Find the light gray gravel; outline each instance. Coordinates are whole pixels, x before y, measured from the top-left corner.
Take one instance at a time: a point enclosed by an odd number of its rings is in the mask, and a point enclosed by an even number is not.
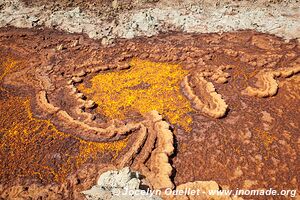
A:
[[[82,10],[77,7],[64,10],[55,9],[51,11],[44,6],[36,7],[27,7],[17,0],[2,0],[2,8],[0,11],[0,27],[8,26],[12,26],[24,28],[29,28],[40,25],[72,33],[86,33],[90,38],[101,39],[103,44],[110,44],[114,38],[132,38],[136,36],[150,36],[158,34],[159,32],[176,31],[180,31],[192,33],[201,33],[224,32],[249,29],[256,30],[260,32],[269,33],[288,39],[300,39],[300,3],[293,3],[286,5],[277,4],[266,6],[257,7],[253,6],[241,6],[232,4],[215,7],[216,6],[208,7],[199,3],[171,6],[166,5],[152,8],[136,9],[117,13],[113,20],[107,20],[106,14],[93,13],[92,11]]]

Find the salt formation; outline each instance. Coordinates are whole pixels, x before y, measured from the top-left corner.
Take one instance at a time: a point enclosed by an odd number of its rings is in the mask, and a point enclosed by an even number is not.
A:
[[[222,98],[221,95],[216,92],[214,85],[210,82],[207,81],[202,77],[193,76],[192,78],[194,81],[194,87],[191,86],[189,80],[189,76],[186,76],[183,81],[182,84],[183,90],[188,99],[192,101],[195,109],[198,110],[211,117],[218,118],[223,117],[225,114],[228,106]],[[201,100],[199,95],[196,94],[194,90],[197,90],[201,92],[201,98],[204,98],[204,100]]]
[[[139,171],[144,175],[145,175],[150,187],[154,189],[175,188],[170,178],[172,174],[172,167],[169,162],[169,158],[173,153],[174,149],[173,144],[173,133],[168,129],[170,128],[168,123],[162,120],[162,116],[156,111],[153,111],[145,115],[146,120],[142,123],[142,127],[141,132],[137,136],[136,142],[124,156],[118,167],[124,167],[128,165],[132,166],[132,168]]]
[[[88,200],[161,200],[161,198],[157,196],[149,194],[143,194],[141,187],[143,181],[140,176],[139,172],[133,172],[127,167],[116,171],[108,171],[102,174],[99,178],[96,185],[90,189],[82,192]],[[135,194],[131,195],[126,191],[130,191]]]
[[[257,88],[256,88],[249,86],[243,91],[243,94],[251,96],[264,97],[269,97],[273,96],[277,93],[278,89],[278,84],[276,78],[282,77],[283,78],[289,77],[300,72],[300,68],[299,66],[295,66],[295,67],[283,69],[274,70],[266,69],[261,70],[256,76],[258,80],[256,83]]]

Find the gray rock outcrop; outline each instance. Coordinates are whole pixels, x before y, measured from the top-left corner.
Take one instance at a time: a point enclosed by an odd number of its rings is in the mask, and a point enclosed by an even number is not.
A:
[[[108,171],[102,174],[99,178],[96,185],[90,189],[82,192],[88,200],[161,200],[161,198],[157,196],[153,195],[146,190],[142,190],[141,187],[143,181],[139,173],[132,171],[127,167],[117,171]]]

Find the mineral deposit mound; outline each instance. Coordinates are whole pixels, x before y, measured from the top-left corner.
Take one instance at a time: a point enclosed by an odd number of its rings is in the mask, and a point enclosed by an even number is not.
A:
[[[137,1],[98,1],[90,0],[60,1],[5,0],[0,3],[0,200],[35,199],[59,200],[110,199],[130,200],[147,199],[185,200],[220,199],[299,199],[300,183],[299,174],[300,128],[300,3],[296,1],[187,1]],[[129,188],[138,191],[162,191],[154,196],[115,196],[116,189],[124,191]],[[265,191],[271,188],[277,193],[267,196],[233,192],[254,190]],[[166,193],[167,189],[178,190],[201,190],[201,195]],[[210,195],[211,191],[232,191],[232,194]]]

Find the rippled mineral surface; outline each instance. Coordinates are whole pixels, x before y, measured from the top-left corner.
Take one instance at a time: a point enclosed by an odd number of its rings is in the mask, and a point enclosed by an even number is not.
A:
[[[294,74],[299,67],[299,44],[295,41],[285,42],[273,36],[249,31],[218,34],[186,34],[180,33],[166,34],[153,37],[118,41],[114,47],[102,47],[96,42],[76,34],[65,34],[50,30],[33,30],[6,28],[0,32],[1,52],[1,108],[1,171],[2,195],[8,195],[12,190],[21,192],[26,189],[24,185],[35,183],[38,190],[44,191],[50,188],[49,183],[57,183],[56,190],[52,189],[55,195],[72,195],[92,183],[99,170],[107,165],[120,162],[128,149],[134,144],[138,133],[134,130],[121,137],[88,137],[95,134],[80,126],[94,127],[101,123],[101,127],[109,127],[112,119],[117,120],[116,127],[126,124],[141,122],[148,111],[157,110],[170,125],[174,133],[176,153],[171,159],[172,165],[176,170],[173,178],[175,185],[196,180],[216,180],[221,186],[244,188],[263,188],[271,185],[276,188],[297,187],[297,166],[299,118],[299,76]],[[64,120],[58,114],[64,111],[71,119]],[[276,86],[276,94],[269,94],[273,81]],[[267,92],[265,97],[256,96],[254,91]],[[278,73],[265,81],[263,74]],[[192,100],[186,92],[189,87],[195,96]],[[61,187],[71,190],[65,194],[58,192]],[[42,104],[42,94],[46,95],[46,105]],[[184,86],[184,78],[187,78],[188,86]],[[34,195],[29,191],[25,191],[26,195]],[[254,93],[246,92],[251,87]],[[214,113],[222,113],[217,118]],[[86,98],[80,99],[81,93]],[[214,91],[208,89],[211,85]]]
[[[142,174],[148,186],[154,189],[191,187],[234,189],[254,189],[299,190],[300,112],[300,50],[299,37],[292,35],[286,38],[278,37],[286,32],[274,35],[253,30],[227,30],[227,32],[211,33],[172,31],[150,35],[141,35],[136,32],[132,38],[115,31],[113,40],[97,40],[88,33],[84,34],[62,28],[55,29],[36,24],[31,27],[17,28],[13,21],[4,26],[2,19],[0,31],[0,199],[86,199],[82,193],[95,185],[100,175],[109,170],[119,170],[127,167]],[[1,7],[0,18],[16,5],[16,1],[7,7]],[[26,5],[41,6],[35,2],[25,1]],[[48,13],[44,11],[39,20],[49,20],[53,18],[41,18]],[[125,4],[117,5],[118,9],[128,9]],[[163,197],[163,199],[178,199],[175,197]]]

